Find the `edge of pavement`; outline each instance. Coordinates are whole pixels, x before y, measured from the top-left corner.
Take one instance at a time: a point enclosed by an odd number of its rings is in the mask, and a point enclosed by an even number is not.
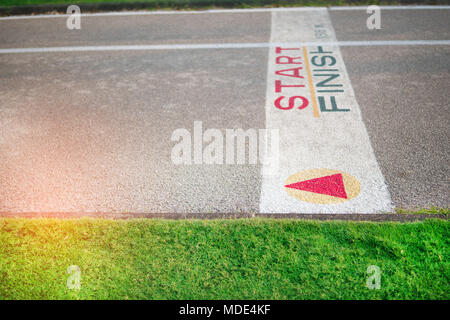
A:
[[[398,5],[402,4],[409,5],[437,5],[450,3],[448,0],[427,0],[423,1],[413,0],[401,0],[395,1],[391,0],[381,1],[350,0],[340,1],[337,2],[332,0],[321,1],[317,2],[305,0],[286,0],[281,2],[272,0],[172,0],[138,1],[134,2],[112,2],[78,3],[83,12],[100,12],[111,11],[168,9],[176,10],[193,8],[198,9],[223,8],[236,8],[269,7],[320,6],[324,7],[328,6],[363,5],[377,4],[388,5]],[[5,6],[0,6],[0,16],[55,13],[65,13],[69,4],[60,4],[19,5]]]
[[[282,214],[244,213],[121,213],[71,212],[57,212],[39,213],[41,212],[11,213],[5,212],[0,214],[0,218],[38,218],[75,219],[86,218],[119,220],[134,219],[154,219],[177,220],[192,220],[201,219],[205,220],[228,219],[284,219],[307,220],[330,221],[330,220],[359,221],[384,222],[407,222],[422,221],[428,219],[437,219],[448,220],[450,215],[444,214],[384,213],[366,214],[294,214]]]

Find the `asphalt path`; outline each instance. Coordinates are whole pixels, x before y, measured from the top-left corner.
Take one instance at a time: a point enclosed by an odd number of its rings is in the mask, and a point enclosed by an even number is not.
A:
[[[173,131],[182,128],[194,133],[194,121],[201,121],[203,129],[216,128],[225,135],[227,129],[265,129],[271,120],[266,113],[270,43],[274,38],[274,12],[267,10],[227,10],[222,12],[182,13],[124,13],[120,15],[89,15],[81,17],[81,30],[67,30],[66,17],[0,18],[0,213],[37,212],[168,213],[266,213],[264,201],[278,202],[279,195],[271,198],[264,195],[264,172],[261,164],[203,164],[177,165],[171,160]],[[354,90],[357,115],[361,115],[361,127],[367,129],[367,142],[360,142],[371,154],[367,156],[375,173],[373,185],[370,178],[359,177],[341,156],[329,160],[334,169],[343,168],[361,181],[361,196],[368,197],[379,181],[388,187],[383,199],[374,198],[374,203],[386,201],[392,204],[365,213],[391,212],[396,208],[413,209],[449,206],[449,160],[450,10],[446,8],[382,10],[381,30],[368,30],[366,26],[367,13],[363,10],[329,9],[325,13],[335,34],[348,77],[348,86]],[[313,213],[350,213],[364,210],[336,206],[327,211],[326,205],[299,208],[282,205],[286,199],[279,199],[278,213]],[[296,141],[297,147],[310,150],[309,163],[322,160],[312,141]],[[301,31],[294,29],[277,31],[287,39],[301,37]],[[75,51],[60,50],[45,52],[49,48],[79,48]],[[331,137],[326,147],[340,149]],[[27,48],[44,48],[43,52],[25,52]],[[282,139],[280,145],[283,150],[288,142]],[[302,202],[286,194],[287,200]],[[305,17],[309,11],[297,11]],[[296,123],[288,126],[295,132]],[[312,168],[299,166],[298,171]],[[9,53],[3,49],[19,49]],[[107,52],[99,46],[109,46]]]

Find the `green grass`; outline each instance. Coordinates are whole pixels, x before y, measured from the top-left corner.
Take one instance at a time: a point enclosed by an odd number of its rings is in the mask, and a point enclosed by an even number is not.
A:
[[[446,299],[450,298],[449,285],[449,221],[439,220],[401,224],[395,223],[316,222],[293,220],[271,220],[267,219],[198,221],[136,220],[121,221],[84,219],[77,220],[29,219],[5,219],[0,219],[0,299]],[[78,265],[81,270],[81,290],[69,290],[66,285],[67,277],[66,271],[69,265]],[[368,265],[378,265],[381,269],[381,290],[369,290],[366,286]]]

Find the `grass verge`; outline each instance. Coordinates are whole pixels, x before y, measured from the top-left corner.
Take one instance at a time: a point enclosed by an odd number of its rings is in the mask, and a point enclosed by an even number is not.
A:
[[[325,222],[262,219],[242,220],[183,220],[179,221],[157,220],[105,220],[8,219],[0,219],[0,299],[449,299],[449,222],[445,220],[429,220],[411,223]],[[381,270],[381,290],[369,290],[366,286],[368,265],[378,265]],[[69,275],[65,273],[69,265],[77,265],[81,270],[81,290],[69,290],[66,285]]]

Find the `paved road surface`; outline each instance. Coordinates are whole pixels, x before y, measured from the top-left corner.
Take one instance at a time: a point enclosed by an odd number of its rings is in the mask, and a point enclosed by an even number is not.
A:
[[[413,209],[434,206],[449,207],[449,165],[450,7],[435,9],[382,9],[382,30],[368,30],[366,26],[367,13],[363,10],[340,9],[284,10],[231,10],[197,13],[143,13],[83,16],[80,30],[67,30],[65,17],[19,18],[0,18],[0,212],[75,212],[210,213],[214,212],[309,213],[366,213],[389,212],[397,208]],[[194,121],[201,121],[204,130],[215,127],[226,137],[226,129],[279,129],[279,169],[269,176],[262,163],[175,165],[170,157],[176,142],[170,140],[174,130],[185,128],[194,135]],[[345,112],[325,112],[320,108],[319,71],[315,71],[321,56],[313,60],[319,46],[337,61],[334,66],[339,74],[335,83],[343,86],[330,88],[344,91],[336,94],[339,106],[350,110]],[[277,48],[296,48],[302,64],[297,78],[274,73],[283,66],[284,73],[295,75],[295,64],[277,65]],[[288,96],[302,96],[309,102],[305,108],[297,109],[300,98],[295,99],[295,109],[283,110],[274,107],[274,99],[285,93],[282,106],[287,107]],[[301,191],[283,186],[289,181],[308,181]],[[284,87],[277,93],[274,84],[279,79],[294,87]],[[335,175],[340,179],[332,189],[329,180],[319,179]],[[327,92],[323,101],[331,101]],[[343,189],[346,197],[337,195]],[[311,168],[320,170],[310,175]]]

